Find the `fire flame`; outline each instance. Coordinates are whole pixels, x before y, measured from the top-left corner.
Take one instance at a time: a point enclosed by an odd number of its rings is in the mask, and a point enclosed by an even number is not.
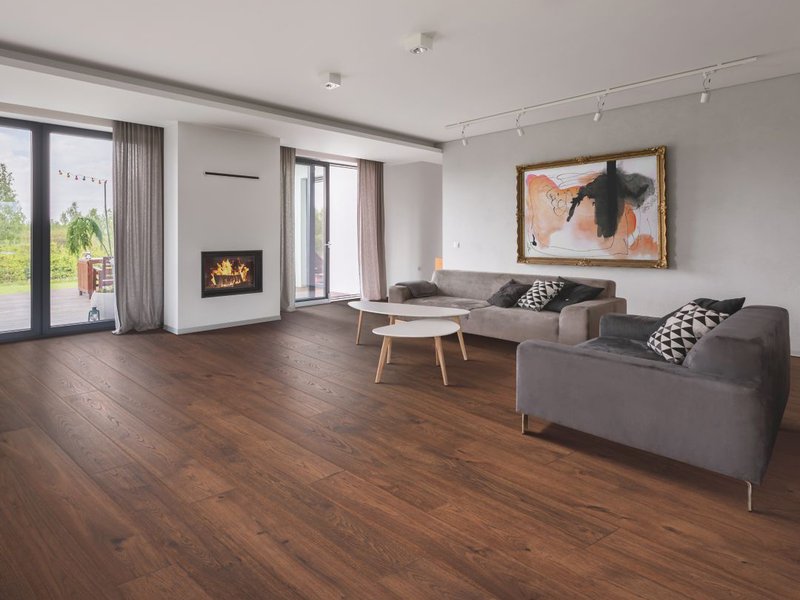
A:
[[[248,274],[250,270],[245,264],[237,260],[234,267],[234,262],[229,259],[224,259],[215,266],[210,272],[211,278],[210,282],[212,287],[230,287],[248,282]]]

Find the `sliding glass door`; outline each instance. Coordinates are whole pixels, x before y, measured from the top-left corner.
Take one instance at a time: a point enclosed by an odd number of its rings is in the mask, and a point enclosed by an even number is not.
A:
[[[358,256],[357,213],[357,186],[358,174],[357,167],[331,163],[329,167],[330,186],[330,198],[328,210],[329,220],[329,296],[331,300],[356,297],[360,296],[360,282]]]
[[[358,266],[356,194],[357,188],[357,171],[355,166],[338,164],[299,158],[296,162],[295,173],[295,258],[296,302],[340,299],[358,296],[360,287]]]
[[[110,183],[112,158],[110,133],[0,118],[0,341],[4,341],[112,328],[114,315],[113,258],[113,216],[111,210]]]
[[[50,242],[49,321],[53,328],[114,318],[113,243],[113,225],[111,189],[112,142],[109,137],[88,136],[84,133],[49,132],[49,208]]]
[[[323,299],[327,298],[327,199],[328,183],[327,164],[298,160],[295,169],[295,256],[296,300],[303,301]]]

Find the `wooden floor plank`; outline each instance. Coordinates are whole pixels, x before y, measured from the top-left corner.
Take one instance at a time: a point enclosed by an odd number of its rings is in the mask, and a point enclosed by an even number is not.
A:
[[[22,429],[0,435],[0,448],[18,479],[35,492],[37,497],[90,556],[93,565],[118,584],[166,566],[166,562],[141,535],[131,519],[103,493],[101,489],[42,432],[35,429]]]
[[[128,600],[173,600],[177,598],[183,598],[195,600],[212,600],[212,598],[179,567],[173,565],[126,583],[119,587],[124,598]]]
[[[73,408],[96,427],[119,445],[127,454],[147,468],[158,477],[184,501],[190,502],[205,498],[233,487],[231,483],[226,481],[222,476],[200,465],[196,460],[140,421],[99,392],[70,397],[66,399]]]
[[[181,336],[158,332],[120,336],[101,333],[0,345],[0,597],[5,598],[427,598],[792,598],[800,587],[800,415],[800,359],[792,359],[792,391],[767,477],[755,491],[755,513],[746,513],[741,482],[554,425],[534,422],[535,435],[521,436],[514,406],[515,344],[467,335],[470,361],[462,361],[456,339],[444,341],[452,387],[442,387],[429,344],[412,340],[396,346],[382,385],[372,384],[381,340],[370,331],[386,319],[367,314],[361,346],[353,343],[356,313],[343,304],[303,308],[275,322]]]

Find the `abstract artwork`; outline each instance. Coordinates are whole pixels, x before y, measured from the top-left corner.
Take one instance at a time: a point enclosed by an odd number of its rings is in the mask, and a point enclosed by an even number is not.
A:
[[[585,266],[616,266],[667,268],[665,184],[665,151],[663,147],[619,154],[590,157],[517,167],[517,216],[518,262],[580,265]]]

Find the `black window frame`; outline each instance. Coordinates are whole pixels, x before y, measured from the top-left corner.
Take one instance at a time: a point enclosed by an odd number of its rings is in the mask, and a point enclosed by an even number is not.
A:
[[[50,197],[50,134],[57,133],[97,139],[113,139],[110,131],[97,130],[4,117],[0,117],[0,126],[10,128],[27,130],[31,132],[31,285],[31,329],[0,333],[0,343],[100,331],[112,330],[115,326],[114,320],[60,325],[51,325],[50,320]]]

